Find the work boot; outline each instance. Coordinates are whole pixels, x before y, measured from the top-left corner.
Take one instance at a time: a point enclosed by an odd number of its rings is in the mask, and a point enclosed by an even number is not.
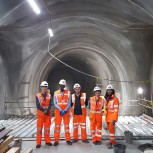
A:
[[[36,148],[40,148],[41,146],[42,145],[38,144],[37,143]]]
[[[88,143],[90,142],[86,139],[85,140],[81,140],[83,141],[81,142]]]
[[[71,141],[67,141],[65,142],[69,145],[72,145],[72,142]]]
[[[112,143],[109,142],[105,144],[107,145],[106,146],[110,145]]]
[[[96,145],[97,145],[97,141],[94,141],[93,144]]]
[[[46,143],[46,145],[51,146],[52,146],[52,143]]]
[[[54,142],[54,146],[57,146],[59,143],[58,142]]]
[[[108,145],[107,146],[108,149],[112,149],[113,147],[113,145],[111,143]]]
[[[102,144],[101,141],[97,141],[97,145],[101,145]]]
[[[74,139],[70,142],[75,143],[79,140]]]

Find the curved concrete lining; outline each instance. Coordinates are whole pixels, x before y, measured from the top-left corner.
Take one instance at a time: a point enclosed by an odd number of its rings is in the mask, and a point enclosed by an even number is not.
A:
[[[147,83],[140,84],[136,83],[118,82],[119,81],[148,80],[152,78],[152,73],[151,68],[152,64],[153,34],[153,30],[152,26],[153,20],[153,12],[151,9],[153,6],[153,2],[149,0],[147,2],[132,0],[124,1],[120,0],[118,1],[82,0],[75,1],[59,0],[45,0],[46,5],[50,11],[52,18],[51,22],[54,35],[50,42],[50,52],[56,57],[67,64],[79,70],[104,79],[98,79],[87,76],[77,72],[65,66],[55,59],[48,53],[48,44],[49,38],[47,30],[50,25],[48,12],[42,0],[37,1],[42,13],[38,16],[34,14],[26,1],[15,0],[13,4],[6,2],[0,2],[2,9],[0,17],[0,77],[0,94],[1,102],[0,107],[3,107],[5,101],[28,102],[34,102],[31,104],[20,104],[20,106],[35,106],[34,99],[34,94],[39,91],[40,82],[44,80],[48,81],[52,92],[58,88],[58,81],[62,78],[66,79],[68,83],[68,88],[73,91],[72,88],[74,83],[79,82],[82,86],[82,90],[86,92],[91,97],[93,88],[98,83],[102,88],[102,93],[104,96],[107,83],[114,83],[118,97],[122,100],[120,114],[141,114],[143,109],[134,107],[137,103],[128,100],[136,100],[139,96],[136,89],[141,85],[145,90],[144,96],[150,99],[150,87],[151,83]],[[11,110],[13,113],[22,114],[35,113],[35,109],[15,109],[15,111]],[[114,81],[102,80],[109,79]],[[14,103],[13,106],[19,106]]]

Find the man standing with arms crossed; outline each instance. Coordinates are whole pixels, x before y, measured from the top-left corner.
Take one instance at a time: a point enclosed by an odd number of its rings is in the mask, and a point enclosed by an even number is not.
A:
[[[41,146],[42,131],[43,125],[44,127],[44,136],[46,144],[46,145],[51,146],[52,146],[52,143],[49,141],[51,141],[50,136],[50,132],[51,116],[51,96],[47,91],[48,87],[48,83],[45,81],[43,81],[40,86],[41,86],[41,92],[37,94],[36,94],[35,98],[36,96],[37,115],[37,125],[36,142],[36,148],[40,148]]]
[[[72,142],[74,143],[78,141],[78,128],[80,124],[81,130],[82,142],[87,143],[89,143],[88,139],[87,141],[86,125],[86,108],[88,104],[88,101],[86,97],[86,93],[82,93],[81,91],[81,87],[80,84],[76,83],[73,88],[75,92],[76,93],[72,94],[72,107],[73,123],[73,129],[74,127],[73,134],[73,140]]]

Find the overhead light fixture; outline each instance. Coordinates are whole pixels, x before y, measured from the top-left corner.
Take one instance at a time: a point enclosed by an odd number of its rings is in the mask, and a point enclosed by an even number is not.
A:
[[[48,32],[51,38],[52,36],[53,38],[53,32],[51,28],[50,29],[49,27]]]
[[[38,6],[34,0],[28,0],[29,3],[36,14],[40,14],[40,10]]]
[[[141,94],[143,93],[143,90],[140,86],[138,89],[138,93]]]

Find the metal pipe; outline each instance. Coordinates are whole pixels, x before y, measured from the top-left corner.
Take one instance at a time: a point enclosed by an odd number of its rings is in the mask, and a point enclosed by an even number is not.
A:
[[[144,98],[145,99],[139,98],[138,99],[143,101],[152,103],[153,101],[147,100]]]
[[[153,109],[153,108],[143,104],[139,103],[138,104],[150,109]]]
[[[127,116],[119,116],[118,122],[116,124],[116,139],[124,139],[124,132],[126,131],[130,131],[132,132],[134,136],[133,139],[152,139],[153,137],[153,121],[149,120],[149,118],[148,118],[143,115],[139,117]],[[2,124],[8,128],[10,128],[10,126],[13,130],[10,134],[14,135],[17,139],[17,137],[24,138],[28,137],[27,138],[35,136],[36,130],[36,118],[29,119],[25,118],[13,118],[15,119],[4,120],[0,121],[0,125]],[[86,120],[87,126],[87,132],[88,138],[91,138],[90,129],[90,121],[88,116]],[[108,131],[104,129],[104,126],[102,130],[102,135],[103,139],[109,139],[109,135]],[[54,122],[54,116],[51,120],[52,123],[50,128],[50,132],[51,136],[53,135],[55,123]],[[70,131],[72,134],[73,130],[73,118],[71,118],[70,121]],[[63,140],[64,136],[64,127],[62,124],[61,129],[61,137]],[[80,127],[79,130],[79,135],[81,135],[80,131]]]

